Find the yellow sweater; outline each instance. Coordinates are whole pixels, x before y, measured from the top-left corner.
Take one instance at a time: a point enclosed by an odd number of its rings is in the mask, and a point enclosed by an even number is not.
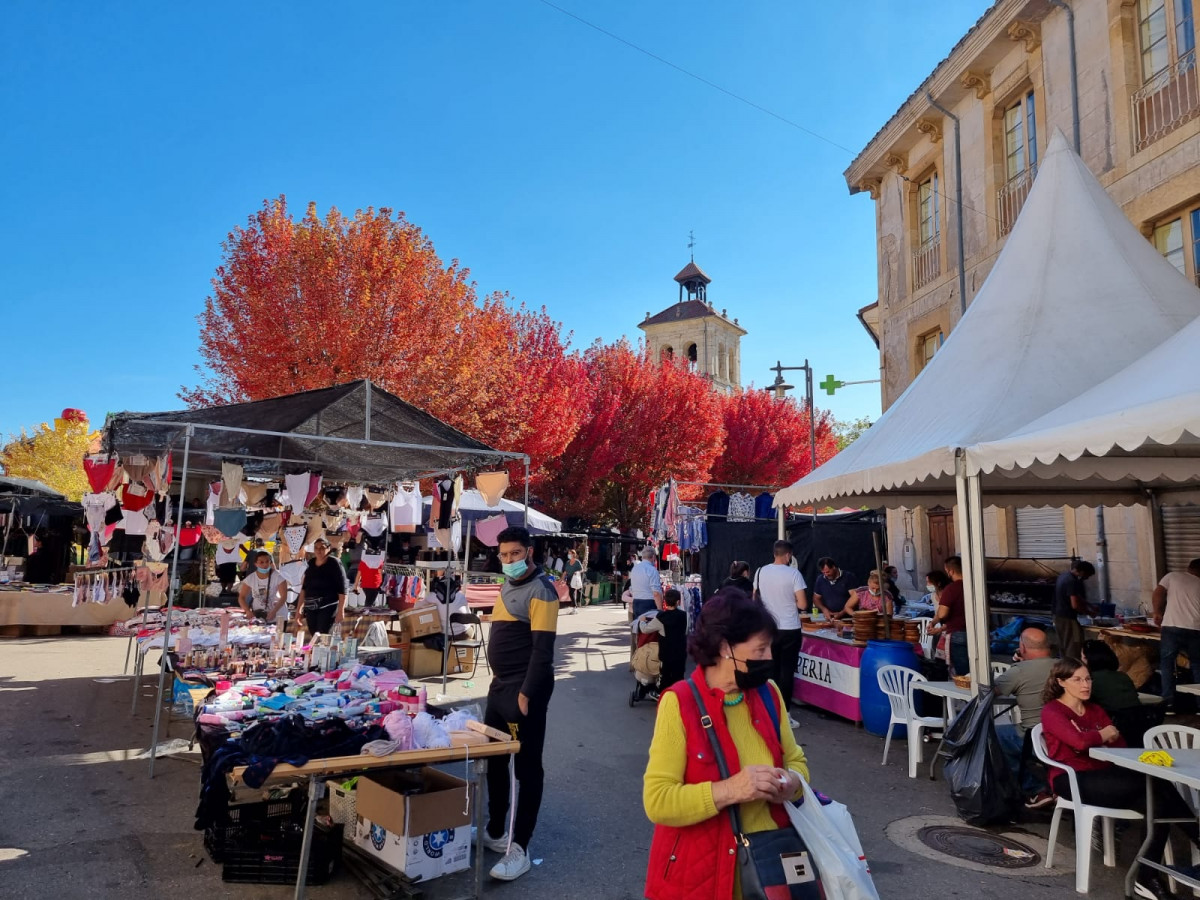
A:
[[[648,817],[653,823],[676,827],[683,827],[707,820],[719,813],[712,797],[712,782],[685,784],[686,736],[678,699],[674,692],[665,692],[659,702],[655,730],[650,747],[649,760],[644,778],[643,802]],[[765,741],[752,724],[747,701],[725,708],[726,722],[742,765],[773,765],[773,760]],[[780,728],[784,768],[796,770],[808,780],[809,772],[804,753],[787,723],[786,710]],[[765,800],[740,805],[743,826],[747,832],[767,831],[777,827]],[[778,690],[773,683],[771,688],[778,696]]]

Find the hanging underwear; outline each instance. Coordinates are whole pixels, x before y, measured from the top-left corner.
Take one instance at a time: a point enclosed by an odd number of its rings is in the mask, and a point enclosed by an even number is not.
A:
[[[243,467],[239,463],[221,462],[223,488],[220,500],[221,506],[235,506],[239,501],[243,477]]]
[[[93,532],[98,532],[104,527],[107,512],[116,506],[116,498],[111,492],[85,494],[79,503],[83,506],[88,527]]]
[[[86,476],[93,493],[100,494],[113,489],[120,484],[121,468],[116,459],[106,456],[97,456],[95,457],[84,457],[83,464]]]
[[[279,573],[288,583],[293,588],[298,590],[302,587],[303,579],[308,564],[303,560],[297,560],[284,564],[279,567]]]
[[[325,536],[325,531],[323,521],[320,516],[311,516],[306,523],[306,535],[305,544],[310,545],[319,538]]]
[[[323,488],[322,493],[328,506],[335,507],[342,505],[346,498],[346,491],[343,487],[334,485]]]
[[[272,513],[264,516],[262,522],[257,531],[256,536],[264,540],[273,540],[282,525],[282,516],[277,513]]]
[[[301,553],[306,542],[305,540],[308,528],[306,524],[301,523],[287,526],[283,530],[283,539],[287,547],[293,556],[297,556]]]
[[[350,509],[355,510],[359,510],[364,494],[363,489],[361,485],[346,486],[345,493],[345,498]]]
[[[364,532],[371,537],[378,537],[384,535],[387,530],[387,519],[385,515],[381,514],[375,514],[361,518],[360,524]]]
[[[145,571],[145,581],[141,584],[146,591],[154,591],[167,592],[169,585],[169,566],[163,562],[149,562],[139,569],[139,574]]]
[[[171,458],[169,453],[160,456],[147,467],[143,481],[152,492],[166,494],[171,478]]]
[[[449,528],[454,513],[454,483],[449,479],[444,479],[435,483],[432,495],[431,517],[430,521],[436,528],[443,529]]]
[[[214,525],[214,512],[217,507],[222,488],[222,484],[219,480],[209,485],[208,493],[206,499],[206,516],[205,521],[207,525]]]
[[[246,499],[245,502],[248,507],[257,507],[262,506],[268,491],[268,485],[261,483],[253,483],[247,482],[241,487]]]
[[[340,553],[345,540],[346,540],[347,535],[343,533],[341,534],[325,535],[326,540],[329,542],[331,550],[334,554]]]
[[[293,510],[300,512],[307,504],[308,493],[312,478],[310,473],[306,472],[285,476],[285,483],[289,504]]]
[[[227,538],[232,538],[241,532],[247,521],[247,514],[245,508],[219,508],[214,511],[214,524],[218,531]]]
[[[477,474],[475,478],[475,485],[488,507],[494,507],[498,505],[509,485],[509,476],[507,472],[482,472]]]
[[[154,494],[146,488],[139,482],[131,482],[122,489],[121,498],[122,508],[127,512],[138,511],[146,508],[153,500]]]
[[[378,569],[383,566],[385,559],[385,554],[381,553],[368,553],[364,552],[360,561],[360,566],[368,568],[373,570]]]
[[[305,501],[305,506],[313,502],[320,492],[322,483],[322,476],[313,472],[310,476],[310,481],[307,495]]]
[[[377,509],[386,499],[386,493],[381,491],[368,490],[364,490],[364,495],[371,510]]]
[[[141,454],[135,454],[130,457],[123,459],[122,463],[130,484],[140,485],[145,483],[148,473],[154,466],[154,461]]]
[[[226,538],[214,525],[201,525],[201,532],[204,539],[211,544],[218,544]]]
[[[132,511],[128,510],[123,513],[121,525],[126,535],[143,535],[145,534],[150,521],[144,510]]]
[[[241,560],[241,556],[238,545],[236,541],[225,539],[218,546],[215,557],[215,565],[234,564],[240,564]]]
[[[484,544],[489,547],[494,547],[498,545],[498,535],[509,526],[505,515],[500,514],[478,522],[475,529],[475,536]]]
[[[161,527],[157,521],[151,521],[148,525],[143,546],[143,556],[154,561],[162,561],[164,554],[161,550],[158,539]]]

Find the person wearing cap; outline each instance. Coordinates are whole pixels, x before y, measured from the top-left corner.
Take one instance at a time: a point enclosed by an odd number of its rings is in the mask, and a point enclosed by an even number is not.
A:
[[[663,608],[663,589],[661,579],[655,562],[656,554],[652,547],[644,547],[640,554],[640,560],[630,571],[630,588],[632,595],[632,610],[634,619],[649,611]]]
[[[330,554],[330,544],[323,536],[314,541],[314,556],[305,571],[297,605],[303,611],[309,632],[327,634],[331,632],[333,625],[342,622],[349,587],[346,573],[340,562]]]

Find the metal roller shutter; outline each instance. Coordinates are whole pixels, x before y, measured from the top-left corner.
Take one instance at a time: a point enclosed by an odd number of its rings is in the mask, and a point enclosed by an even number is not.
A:
[[[1059,508],[1042,508],[1024,507],[1016,509],[1016,519],[1018,543],[1018,556],[1024,558],[1045,558],[1066,557],[1068,552],[1063,510]]]
[[[1191,559],[1200,558],[1200,506],[1196,505],[1161,506],[1161,515],[1167,567],[1167,571],[1185,571]]]

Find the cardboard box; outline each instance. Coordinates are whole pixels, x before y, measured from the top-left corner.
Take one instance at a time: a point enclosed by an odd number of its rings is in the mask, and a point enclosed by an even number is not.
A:
[[[419,643],[411,645],[411,651],[405,656],[403,669],[410,678],[423,678],[441,674],[443,662],[442,652],[428,648]]]
[[[409,641],[423,637],[442,633],[442,627],[440,617],[436,608],[432,607],[420,607],[402,613],[399,617],[402,632]]]
[[[468,786],[464,780],[426,766],[418,772],[380,773],[360,778],[357,787],[357,820],[351,841],[369,855],[415,880],[426,880],[468,868],[470,861],[470,817],[464,794]],[[404,793],[419,788],[420,793]]]
[[[471,672],[474,666],[474,659],[475,647],[467,647],[457,646],[452,643],[449,665],[449,673],[467,673]]]

